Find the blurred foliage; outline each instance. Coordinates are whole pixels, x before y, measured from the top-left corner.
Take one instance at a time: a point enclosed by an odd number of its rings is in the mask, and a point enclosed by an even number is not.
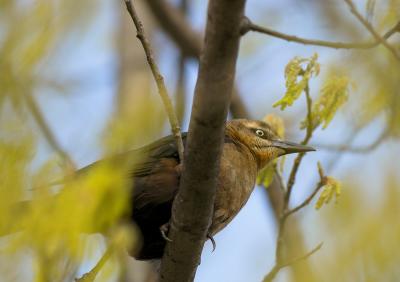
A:
[[[40,0],[36,1],[0,1],[0,23],[2,27],[0,31],[0,82],[2,86],[0,90],[0,108],[6,99],[10,100],[15,109],[21,110],[25,95],[31,94],[35,87],[44,86],[53,87],[58,85],[57,78],[49,78],[44,74],[45,66],[61,45],[67,41],[68,35],[75,34],[77,30],[84,31],[89,22],[90,16],[95,6],[95,1]]]
[[[107,282],[122,266],[121,253],[134,248],[136,240],[136,233],[132,226],[123,225],[120,219],[130,215],[131,206],[130,199],[132,184],[126,176],[128,163],[102,162],[88,171],[66,179],[62,176],[69,171],[59,165],[60,158],[50,156],[47,161],[37,161],[37,152],[41,133],[36,125],[27,102],[27,96],[35,100],[38,92],[45,87],[55,87],[56,92],[72,85],[62,83],[62,78],[49,76],[49,69],[61,67],[57,62],[74,37],[74,45],[88,28],[97,12],[98,1],[45,0],[29,1],[4,1],[0,2],[0,165],[0,235],[15,234],[0,238],[0,252],[1,258],[0,281],[71,281],[76,278],[80,267],[98,255],[100,242],[93,248],[94,237],[85,234],[100,232],[106,236],[105,245],[110,246],[114,252],[98,278]],[[154,111],[160,110],[150,106],[152,101],[139,101],[141,112],[127,123],[110,126],[106,133],[111,133],[104,145],[105,152],[116,152],[123,142],[125,149],[133,139],[120,132],[130,131],[130,136],[137,135],[138,129],[145,125],[144,120]],[[57,186],[51,185],[57,179],[64,179]],[[153,133],[161,128],[153,124]],[[143,108],[145,102],[148,107]]]
[[[351,92],[350,101],[346,107],[346,111],[349,124],[356,128],[364,127],[377,120],[381,121],[388,133],[388,136],[398,138],[400,134],[400,113],[399,115],[400,104],[398,92],[400,80],[398,79],[399,67],[399,62],[390,54],[386,48],[380,45],[378,47],[363,51],[356,49],[348,52],[337,61],[336,57],[330,66],[337,71],[341,69],[346,71],[346,76],[350,77],[351,81],[357,82],[357,89]],[[362,1],[366,8],[366,12],[373,15],[370,19],[372,24],[379,34],[383,34],[397,24],[400,19],[400,0],[386,0],[384,1]],[[344,13],[338,13],[332,9],[333,5],[329,7],[324,5],[324,15],[330,17],[334,15],[336,24],[337,33],[349,33],[350,38],[358,39],[362,33],[364,38],[371,38],[369,33],[354,29],[354,25],[346,22]],[[399,37],[395,33],[388,41],[395,49],[399,50],[400,44]]]
[[[103,144],[106,150],[106,154],[111,155],[118,153],[124,152],[130,149],[138,147],[155,140],[159,135],[161,130],[165,127],[166,115],[159,98],[151,93],[142,93],[139,88],[135,88],[130,90],[135,94],[131,102],[130,111],[124,111],[121,113],[116,113],[109,122],[108,126],[104,133]]]
[[[319,213],[318,229],[325,242],[323,249],[311,258],[315,277],[314,281],[341,281],[345,282],[356,281],[397,281],[400,276],[398,265],[400,261],[400,247],[398,243],[400,236],[400,226],[397,221],[400,213],[400,186],[397,175],[393,174],[387,178],[387,183],[381,183],[381,192],[379,196],[369,196],[364,183],[356,181],[351,177],[342,183],[346,191],[339,203],[334,207],[330,207]],[[295,281],[311,281],[309,275],[295,277]]]
[[[313,104],[311,115],[312,123],[313,121],[312,128],[315,128],[321,124],[323,129],[327,127],[332,120],[339,108],[345,104],[348,99],[349,78],[345,76],[339,76],[333,73],[328,76],[321,89],[320,94],[316,101]],[[301,123],[301,128],[303,129],[307,128],[308,119],[307,118]]]

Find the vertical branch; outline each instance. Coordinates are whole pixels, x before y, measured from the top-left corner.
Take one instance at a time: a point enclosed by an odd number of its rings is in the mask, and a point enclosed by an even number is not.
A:
[[[164,79],[160,72],[158,67],[154,59],[153,52],[149,42],[145,36],[143,26],[137,14],[135,9],[130,0],[125,0],[126,7],[135,25],[137,32],[137,37],[141,42],[145,52],[147,60],[154,78],[156,82],[158,90],[164,104],[169,120],[174,137],[177,144],[179,155],[181,162],[183,162],[183,156],[184,148],[179,125],[178,121],[176,116],[164,82]]]
[[[359,12],[355,6],[352,0],[344,0],[347,4],[349,7],[351,12],[360,22],[374,37],[374,38],[388,49],[393,55],[397,60],[400,60],[400,56],[397,52],[395,48],[388,43],[386,39],[379,34],[374,28]]]
[[[179,48],[180,52],[178,60],[178,75],[176,91],[176,108],[178,119],[182,125],[185,111],[186,93],[185,87],[186,85],[186,73],[185,69],[186,61],[186,56],[183,51]],[[181,12],[185,15],[187,12],[188,8],[188,4],[187,0],[181,0],[180,3],[180,8]]]
[[[176,89],[176,110],[178,119],[180,123],[181,124],[182,124],[184,116],[185,110],[186,92],[185,88],[186,82],[186,74],[185,67],[186,59],[182,53],[181,53],[178,59],[178,75]]]
[[[285,211],[288,207],[290,198],[292,190],[294,185],[297,172],[305,153],[300,153],[296,158],[293,165],[288,181],[287,188],[287,193],[285,194],[284,203],[284,209]],[[314,126],[313,125],[312,117],[311,113],[312,109],[312,100],[309,92],[309,88],[308,83],[305,89],[306,98],[307,104],[307,120],[306,135],[302,142],[301,143],[302,145],[306,145],[308,143],[312,136]]]
[[[178,192],[173,204],[170,228],[168,236],[173,241],[167,243],[161,266],[160,280],[164,282],[168,281],[181,282],[192,281],[200,261],[201,253],[211,221],[223,142],[226,119],[234,82],[235,70],[240,38],[240,20],[243,15],[245,0],[209,0],[204,50],[201,57],[193,104],[185,154],[185,162]]]

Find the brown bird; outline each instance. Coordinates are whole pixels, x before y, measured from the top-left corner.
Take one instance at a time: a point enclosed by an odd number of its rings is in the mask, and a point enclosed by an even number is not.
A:
[[[142,244],[140,249],[131,254],[137,259],[142,260],[158,259],[162,257],[167,238],[168,225],[171,215],[172,203],[178,191],[181,172],[181,166],[175,139],[171,136],[167,136],[147,146],[118,155],[107,161],[129,164],[128,175],[132,180],[133,185],[132,202],[132,209],[128,220],[133,220],[140,230],[142,237]],[[225,137],[221,159],[212,222],[207,236],[214,242],[212,237],[226,226],[237,214],[245,204],[254,188],[258,172],[271,161],[280,156],[292,153],[314,151],[311,147],[281,140],[271,127],[265,122],[255,120],[237,119],[226,122]],[[103,161],[98,161],[78,171],[78,177]],[[29,201],[18,203],[18,209],[27,209]],[[8,234],[3,232],[0,229],[0,236]],[[182,136],[185,144],[186,132]],[[87,232],[100,232],[94,229]]]
[[[210,239],[227,225],[237,214],[245,204],[254,188],[258,172],[271,161],[280,156],[291,153],[316,151],[310,147],[281,140],[271,127],[265,122],[255,120],[237,119],[226,122],[225,138],[221,160],[212,221],[208,234]],[[143,241],[141,249],[132,255],[138,260],[158,259],[162,257],[167,238],[164,232],[171,216],[172,203],[178,191],[181,168],[176,144],[173,136],[167,136],[147,146],[131,152],[145,157],[136,164],[132,172],[134,184],[132,219],[136,222],[143,236]],[[183,134],[184,143],[187,135]]]

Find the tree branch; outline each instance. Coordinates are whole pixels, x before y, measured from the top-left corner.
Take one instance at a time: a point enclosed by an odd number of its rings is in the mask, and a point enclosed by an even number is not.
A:
[[[348,43],[344,42],[335,42],[313,39],[309,39],[298,37],[299,36],[290,35],[276,31],[267,27],[263,27],[255,24],[249,19],[246,16],[242,21],[242,33],[243,35],[250,31],[262,33],[274,37],[291,42],[294,42],[306,45],[311,45],[324,47],[338,49],[370,49],[375,47],[382,43],[382,40],[376,39],[375,41],[357,42],[352,42]],[[395,33],[400,31],[400,21],[396,25],[386,32],[382,38],[384,40],[389,38]]]
[[[183,159],[184,148],[179,124],[173,108],[172,103],[170,99],[165,85],[164,80],[154,59],[153,52],[149,42],[145,36],[143,26],[137,14],[135,9],[130,0],[125,0],[126,7],[135,25],[137,32],[137,37],[140,41],[144,49],[148,63],[151,69],[152,73],[157,85],[158,91],[161,97],[168,116],[172,131],[176,141],[180,160],[183,162],[184,158]]]
[[[351,12],[360,22],[374,37],[374,38],[388,49],[393,55],[396,59],[400,60],[400,56],[394,48],[394,47],[389,44],[386,40],[385,38],[378,34],[378,33],[370,23],[365,19],[363,17],[359,12],[352,1],[350,0],[344,0],[347,4],[349,7]]]
[[[186,71],[185,67],[186,63],[186,58],[187,58],[184,52],[180,49],[179,50],[180,52],[178,60],[177,72],[178,72],[176,87],[176,110],[178,118],[181,124],[182,124],[184,116],[185,111],[186,93]],[[181,12],[185,15],[186,15],[188,8],[188,4],[187,0],[180,0],[179,7]]]
[[[183,13],[178,9],[174,7],[164,0],[148,0],[144,2],[149,6],[151,11],[160,24],[160,26],[170,37],[181,50],[187,56],[199,59],[203,45],[200,34],[192,28],[190,23],[186,19]],[[234,88],[230,107],[231,114],[236,118],[245,118],[250,116],[236,88]]]
[[[197,58],[199,57],[202,49],[202,42],[201,35],[197,31],[193,30],[191,26],[186,19],[183,13],[178,9],[174,7],[165,0],[147,0],[146,3],[155,17],[159,22],[162,29],[169,35],[185,56]]]
[[[288,207],[291,194],[295,181],[298,169],[299,169],[302,160],[305,154],[306,153],[300,153],[296,158],[293,165],[288,181],[287,187],[287,191],[285,195],[284,202],[284,212],[286,211]],[[312,100],[309,92],[309,88],[308,83],[305,89],[307,105],[307,117],[308,123],[307,121],[306,135],[301,143],[302,145],[306,145],[308,143],[312,136],[313,130],[312,118],[311,113],[312,109]]]
[[[290,215],[299,210],[307,204],[302,205],[301,205],[293,210],[288,210],[288,207],[292,189],[294,185],[296,175],[302,159],[304,157],[304,153],[300,153],[295,160],[288,180],[286,193],[283,194],[283,205],[279,219],[278,226],[278,232],[276,244],[275,257],[275,265],[270,271],[265,278],[264,281],[271,281],[276,275],[281,268],[290,264],[283,262],[282,253],[282,249],[285,233],[285,229],[287,220]],[[306,135],[301,144],[306,145],[311,138],[315,127],[313,126],[312,115],[312,101],[308,84],[307,84],[304,90],[306,96],[307,108],[307,122]],[[318,185],[316,190],[318,190],[311,194],[309,201],[306,199],[307,203],[312,199],[321,187]],[[319,170],[322,180],[323,171],[319,164]],[[284,185],[282,182],[280,185]]]
[[[161,266],[160,281],[192,282],[199,262],[201,253],[211,221],[218,175],[219,171],[219,162],[222,149],[225,124],[234,81],[235,69],[239,46],[240,36],[240,20],[243,15],[245,0],[211,0],[209,3],[204,50],[200,60],[199,72],[196,86],[185,155],[185,162],[178,192],[173,204],[170,228],[168,235],[172,241],[167,243]]]
[[[315,253],[319,250],[320,250],[323,244],[324,243],[320,243],[313,249],[307,253],[299,257],[285,263],[280,264],[276,264],[271,271],[267,274],[263,280],[263,282],[269,282],[273,280],[277,274],[281,269],[294,264],[298,262],[306,259]]]
[[[375,149],[387,138],[389,133],[389,129],[387,127],[375,141],[368,145],[364,146],[358,146],[360,147],[348,145],[348,143],[340,145],[326,144],[320,144],[316,145],[318,148],[327,150],[331,151],[346,152],[361,154],[370,152]]]
[[[324,172],[320,163],[318,161],[318,170],[320,178],[320,180],[311,194],[300,204],[294,208],[291,209],[285,212],[283,216],[286,217],[290,216],[291,214],[295,213],[309,204],[322,187],[325,185],[325,176]]]

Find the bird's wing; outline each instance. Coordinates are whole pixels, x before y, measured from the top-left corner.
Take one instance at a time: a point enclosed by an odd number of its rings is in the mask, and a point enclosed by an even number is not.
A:
[[[158,167],[160,160],[167,159],[175,160],[178,164],[180,163],[178,151],[177,146],[175,139],[172,135],[169,135],[141,148],[127,152],[133,160],[136,158],[132,167],[132,176],[137,177],[142,177],[150,174],[154,172],[154,169]],[[186,138],[187,134],[186,132],[182,134],[183,143],[186,144]]]
[[[145,146],[125,152],[97,161],[78,170],[75,174],[78,176],[86,174],[94,168],[102,164],[107,163],[125,164],[129,165],[129,175],[133,177],[142,177],[151,174],[153,170],[161,159],[166,158],[175,159],[179,163],[180,161],[177,147],[175,139],[171,134]],[[185,145],[187,133],[185,131],[181,136]]]
[[[179,187],[180,171],[177,167],[180,163],[176,142],[173,136],[167,136],[149,145],[129,153],[137,155],[139,159],[133,166],[130,175],[134,181],[134,187],[133,198],[134,208],[137,212],[142,209],[151,209],[159,205],[167,204],[170,205]],[[186,137],[185,132],[182,136],[185,145]]]

